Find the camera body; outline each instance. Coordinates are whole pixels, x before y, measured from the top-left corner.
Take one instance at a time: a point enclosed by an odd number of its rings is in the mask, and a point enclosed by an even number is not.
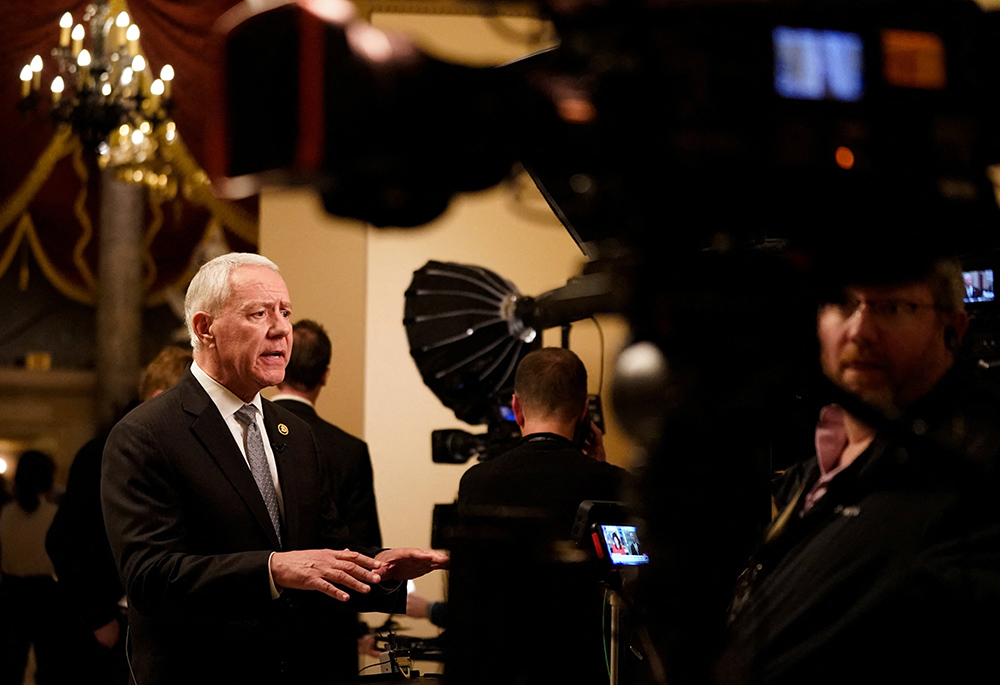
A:
[[[459,429],[444,429],[431,431],[432,459],[433,463],[462,464],[474,457],[484,460],[497,456],[516,444],[521,437],[520,429],[516,423],[511,405],[511,391],[505,391],[491,398],[493,403],[492,410],[487,422],[487,432],[475,434]]]
[[[583,449],[591,438],[592,430],[591,423],[596,424],[599,430],[604,434],[605,428],[604,417],[601,398],[598,394],[590,394],[588,398],[587,413],[584,419],[581,420],[577,427],[573,441],[579,448]]]

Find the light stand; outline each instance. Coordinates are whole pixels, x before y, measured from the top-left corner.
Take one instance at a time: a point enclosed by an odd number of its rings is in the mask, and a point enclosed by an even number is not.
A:
[[[610,685],[617,685],[619,680],[620,660],[619,652],[620,644],[621,596],[615,588],[607,587],[608,605],[610,609],[609,658],[609,679]]]

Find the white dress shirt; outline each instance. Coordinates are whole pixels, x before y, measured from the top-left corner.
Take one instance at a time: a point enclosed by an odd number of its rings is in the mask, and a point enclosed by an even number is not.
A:
[[[235,418],[235,413],[246,404],[229,390],[212,378],[198,366],[197,362],[193,362],[190,367],[193,375],[207,393],[223,417],[249,468],[246,446],[246,427]],[[255,416],[261,436],[267,461],[276,492],[280,513],[284,516],[283,500],[274,456],[263,421],[261,396],[258,392],[251,403],[256,409]],[[280,593],[271,574],[270,561],[273,551],[268,560],[268,571],[272,599],[278,598]]]
[[[235,413],[246,403],[225,387],[212,378],[194,362],[191,366],[192,373],[208,394],[220,412],[231,432],[235,441],[248,465],[246,443],[246,427],[235,417]],[[263,441],[265,454],[276,492],[280,513],[284,515],[283,497],[278,477],[274,453],[263,421],[262,400],[259,392],[250,404],[256,408],[255,416]]]

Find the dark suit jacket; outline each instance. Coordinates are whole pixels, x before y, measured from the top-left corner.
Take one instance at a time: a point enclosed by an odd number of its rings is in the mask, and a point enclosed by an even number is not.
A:
[[[471,467],[461,478],[458,499],[459,513],[475,513],[469,510],[495,506],[534,508],[542,510],[553,517],[559,535],[570,536],[579,505],[583,500],[618,500],[627,474],[624,470],[611,464],[597,461],[586,456],[567,439],[551,434],[537,434],[523,438],[516,446],[494,458]]]
[[[278,400],[274,403],[287,409],[309,423],[315,437],[320,457],[325,461],[330,474],[334,500],[339,516],[347,526],[352,540],[357,545],[369,547],[381,547],[382,542],[374,489],[372,466],[368,447],[365,442],[319,417],[315,409],[304,401]]]
[[[267,560],[279,547],[264,504],[249,469],[221,414],[189,370],[173,388],[139,406],[115,426],[107,440],[102,469],[102,500],[108,534],[129,602],[131,663],[138,685],[202,682],[333,683],[347,675],[330,647],[342,622],[332,618],[339,612],[358,610],[400,611],[405,585],[392,594],[385,588],[373,588],[372,594],[354,599],[351,608],[317,592],[285,590],[277,601],[271,597]],[[287,411],[264,400],[264,422],[276,459],[284,505],[283,524],[284,550],[345,547],[348,542],[347,527],[338,519],[330,497],[327,478],[308,425]]]
[[[66,490],[46,538],[46,549],[56,571],[61,595],[74,611],[88,632],[105,625],[120,616],[119,604],[124,592],[108,542],[101,507],[100,488],[102,455],[107,436],[103,434],[87,442],[76,454],[70,470]]]
[[[602,614],[604,607],[602,576],[594,566],[568,554],[564,560],[552,550],[566,549],[553,540],[569,539],[580,503],[586,500],[619,500],[627,475],[624,469],[588,458],[567,439],[551,434],[535,434],[522,439],[516,446],[494,458],[469,468],[461,479],[457,503],[459,513],[472,530],[478,528],[477,516],[492,517],[482,531],[452,549],[448,608],[449,650],[448,673],[459,682],[476,682],[485,685],[506,685],[514,682],[536,685],[561,682],[589,685],[608,684]],[[510,578],[524,568],[531,569],[531,582],[519,583],[512,593]],[[484,669],[482,664],[502,664],[504,668]],[[526,621],[533,621],[527,634]]]

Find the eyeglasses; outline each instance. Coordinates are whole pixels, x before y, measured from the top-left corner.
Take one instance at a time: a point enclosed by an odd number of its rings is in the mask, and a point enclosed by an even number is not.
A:
[[[896,300],[862,300],[855,298],[848,298],[841,302],[830,303],[826,306],[844,320],[848,319],[863,308],[875,322],[883,325],[892,326],[905,325],[915,320],[922,309],[928,309],[941,310],[939,306],[933,303],[919,303]]]

